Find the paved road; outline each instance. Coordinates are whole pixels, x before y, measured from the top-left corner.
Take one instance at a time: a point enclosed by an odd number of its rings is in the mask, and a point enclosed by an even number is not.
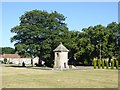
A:
[[[77,69],[83,70],[94,69],[93,66],[76,66]]]

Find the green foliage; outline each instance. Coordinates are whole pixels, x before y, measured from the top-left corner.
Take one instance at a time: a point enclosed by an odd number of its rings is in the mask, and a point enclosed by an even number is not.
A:
[[[106,69],[110,68],[109,67],[108,60],[105,61],[106,65]]]
[[[4,48],[0,48],[0,54],[14,54],[15,53],[15,49],[10,47],[2,47]]]
[[[102,59],[102,69],[104,69],[104,59]]]
[[[7,60],[8,59],[4,58],[4,64],[7,64]]]
[[[114,69],[114,60],[111,60],[111,69]]]
[[[80,60],[81,57],[83,59],[81,60],[86,60],[87,58],[88,62],[95,57],[99,57],[100,51],[100,44],[101,42],[101,47],[102,47],[101,51],[102,53],[102,57],[104,58],[108,57],[109,58],[113,56],[114,55],[120,56],[118,55],[120,54],[118,47],[119,49],[119,43],[120,39],[118,37],[117,39],[117,33],[116,35],[117,31],[119,34],[118,34],[120,37],[120,30],[118,29],[117,29],[119,24],[118,24],[114,22],[111,23],[107,25],[109,26],[105,27],[101,25],[97,25],[93,27],[91,26],[87,28],[83,28],[82,30],[83,31],[79,33],[79,38],[77,42],[78,49],[75,54],[78,59]],[[118,44],[116,42],[118,38]],[[84,61],[79,61],[82,62]]]
[[[95,70],[96,68],[97,62],[98,61],[94,58],[93,62],[94,68]]]
[[[23,57],[27,57],[38,56],[39,58],[39,62],[41,62],[41,60],[45,61],[46,65],[49,66],[53,66],[54,55],[53,51],[59,44],[61,42],[70,50],[69,54],[69,58],[70,62],[74,62],[77,64],[82,63],[83,65],[87,64],[88,65],[92,65],[92,61],[94,57],[98,57],[99,59],[100,50],[100,46],[101,44],[101,48],[102,58],[110,58],[113,56],[115,56],[119,58],[120,52],[120,37],[119,39],[120,33],[119,24],[118,24],[115,22],[113,22],[107,25],[107,27],[106,27],[102,25],[90,26],[87,28],[83,28],[81,32],[79,31],[68,31],[67,25],[65,22],[66,17],[63,15],[55,11],[49,13],[45,11],[37,10],[31,10],[33,11],[26,12],[20,17],[20,21],[19,25],[12,28],[11,31],[12,33],[16,33],[15,34],[11,39],[11,43],[12,42],[16,41],[15,46],[15,51]],[[76,57],[76,61],[75,59]]]
[[[15,46],[16,51],[23,57],[29,56],[33,57],[38,56],[39,58],[39,64],[41,64],[41,60],[45,61],[47,66],[52,66],[54,58],[53,55],[54,57],[53,51],[61,41],[64,45],[70,48],[71,48],[71,42],[73,41],[68,41],[69,38],[70,40],[71,35],[69,34],[68,29],[65,23],[64,22],[66,18],[61,14],[55,11],[49,13],[45,11],[35,10],[31,10],[33,11],[25,12],[25,14],[20,17],[20,23],[19,25],[12,28],[11,31],[12,33],[16,33],[16,35],[15,35],[11,38],[11,42],[16,41]]]
[[[119,65],[119,63],[117,59],[116,61],[116,69],[118,69]]]
[[[25,44],[17,44],[16,46],[15,44],[15,49],[16,53],[17,53],[23,58],[30,57],[30,54],[29,53],[25,51],[27,47]]]
[[[98,59],[98,69],[102,68],[101,67],[101,61],[102,60]]]

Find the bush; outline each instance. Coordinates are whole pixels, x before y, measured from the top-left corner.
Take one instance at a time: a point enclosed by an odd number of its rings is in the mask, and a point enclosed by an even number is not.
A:
[[[7,63],[7,59],[5,57],[4,59],[4,64],[6,64]]]
[[[94,69],[96,69],[97,61],[95,58],[93,61]]]
[[[102,59],[102,69],[104,69],[104,59]]]
[[[98,69],[100,69],[101,65],[101,61],[102,60],[98,59]]]
[[[118,69],[119,63],[117,59],[116,62],[116,69]]]
[[[114,69],[114,60],[111,60],[111,69]]]
[[[107,70],[109,66],[108,61],[109,60],[104,61],[106,62],[106,68]]]

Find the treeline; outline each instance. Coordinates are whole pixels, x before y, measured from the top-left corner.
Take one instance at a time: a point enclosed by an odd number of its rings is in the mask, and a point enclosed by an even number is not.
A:
[[[87,28],[83,28],[81,33],[80,31],[78,34],[79,34],[77,39],[76,42],[76,49],[75,47],[76,53],[74,54],[78,61],[79,63],[79,61],[83,63],[83,64],[85,63],[90,65],[92,64],[92,60],[96,57],[101,58],[107,58],[111,59],[113,56],[117,58],[118,60],[120,53],[120,46],[119,48],[120,44],[120,36],[119,38],[120,32],[120,24],[115,23],[117,22],[113,22],[109,24],[108,23],[107,27],[106,27],[102,25],[91,26]]]
[[[120,52],[120,36],[120,24],[113,22],[107,25],[106,27],[102,25],[91,26],[87,28],[83,28],[82,30],[78,31],[70,31],[65,22],[66,17],[63,15],[55,11],[49,13],[45,11],[35,10],[31,10],[33,11],[25,12],[20,18],[20,23],[19,25],[12,28],[11,31],[13,33],[17,33],[11,38],[11,42],[16,42],[15,45],[15,52],[16,50],[18,54],[24,57],[26,56],[24,55],[29,55],[33,58],[36,56],[40,57],[39,58],[39,63],[40,65],[42,60],[45,61],[45,65],[48,66],[53,66],[54,62],[54,55],[53,51],[60,43],[61,42],[70,50],[69,53],[69,64],[73,64],[80,65],[80,64],[87,65],[92,65],[92,63],[93,59],[97,57],[100,58],[112,58],[112,56],[116,56],[114,57],[119,58]]]
[[[15,54],[15,49],[10,47],[1,47],[0,50],[0,54]]]

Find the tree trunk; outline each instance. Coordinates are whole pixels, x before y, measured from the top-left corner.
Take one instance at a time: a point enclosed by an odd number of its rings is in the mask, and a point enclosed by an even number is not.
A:
[[[39,55],[38,65],[42,66],[42,60]]]
[[[33,59],[32,57],[31,62],[32,68],[33,66]]]

